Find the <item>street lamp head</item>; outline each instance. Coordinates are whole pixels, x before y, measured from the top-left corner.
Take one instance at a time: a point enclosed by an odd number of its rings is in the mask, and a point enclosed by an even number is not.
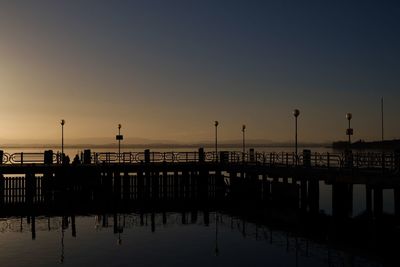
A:
[[[293,114],[296,118],[300,115],[300,111],[298,109],[294,109]]]
[[[215,121],[215,126],[216,128],[219,124],[219,122],[217,121]]]
[[[352,118],[352,113],[346,113],[346,119],[350,121]]]
[[[63,118],[60,123],[61,123],[62,127],[65,123],[65,120]]]
[[[122,125],[120,124],[118,124],[118,129],[121,129]]]
[[[242,131],[244,132],[246,128],[246,125],[242,125]]]

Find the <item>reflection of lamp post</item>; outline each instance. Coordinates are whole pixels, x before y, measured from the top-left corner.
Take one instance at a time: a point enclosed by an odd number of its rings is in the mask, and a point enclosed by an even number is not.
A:
[[[64,162],[64,129],[65,121],[63,118],[60,123],[62,128],[62,146],[61,150],[62,148],[61,155],[61,161]]]
[[[351,128],[351,124],[352,114],[350,113],[346,113],[346,118],[348,121],[348,130],[347,128],[346,133],[348,136],[348,140],[349,148],[351,148],[351,135],[353,135],[353,129]]]
[[[298,109],[294,109],[293,114],[295,118],[295,151],[296,159],[297,161],[298,150],[297,133],[297,119],[300,114],[300,111]]]
[[[65,257],[64,252],[64,232],[66,225],[65,226],[65,221],[64,217],[61,217],[61,248],[60,263],[63,264],[64,262]]]
[[[218,213],[216,210],[215,217],[215,228],[216,230],[215,235],[215,256],[219,256],[218,238]]]
[[[122,229],[121,225],[120,214],[118,216],[118,242],[117,240],[118,245],[122,245],[122,240],[121,235]]]
[[[219,123],[218,121],[215,121],[215,146],[216,162],[218,162],[218,130],[217,130]]]

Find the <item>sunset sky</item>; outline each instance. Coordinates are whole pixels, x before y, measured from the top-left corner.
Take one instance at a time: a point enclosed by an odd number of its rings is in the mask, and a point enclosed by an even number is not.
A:
[[[214,133],[214,120],[219,120],[219,140],[241,139],[241,125],[247,124],[247,138],[284,142],[293,140],[294,124],[292,110],[297,107],[301,112],[299,119],[299,141],[321,142],[345,139],[346,112],[353,112],[354,139],[380,140],[380,98],[385,98],[385,139],[400,138],[400,4],[395,1],[208,1],[163,1],[144,0],[140,1],[0,1],[0,143],[15,140],[22,143],[28,140],[56,140],[60,135],[60,119],[66,119],[65,136],[70,139],[105,137],[114,140],[118,123],[122,123],[122,132],[127,137],[188,142],[212,140]]]

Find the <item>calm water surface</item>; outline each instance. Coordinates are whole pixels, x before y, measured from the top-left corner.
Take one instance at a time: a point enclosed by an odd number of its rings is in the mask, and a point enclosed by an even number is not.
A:
[[[53,266],[57,265],[72,266],[195,266],[346,266],[350,261],[357,266],[381,266],[374,261],[339,250],[331,248],[327,245],[309,240],[291,233],[248,222],[242,219],[213,212],[208,214],[209,220],[204,220],[204,214],[200,212],[194,216],[190,214],[167,213],[165,223],[161,214],[143,214],[124,214],[100,216],[81,216],[75,218],[75,226],[72,226],[72,218],[50,217],[39,217],[35,219],[36,236],[32,240],[31,221],[29,225],[26,218],[5,218],[0,220],[0,266]]]

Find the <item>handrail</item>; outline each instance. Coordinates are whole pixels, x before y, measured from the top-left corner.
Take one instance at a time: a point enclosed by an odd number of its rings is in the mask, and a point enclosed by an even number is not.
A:
[[[120,163],[129,164],[145,162],[191,163],[198,162],[201,158],[206,162],[216,162],[216,160],[223,163],[236,163],[257,164],[273,166],[277,166],[294,167],[298,166],[328,168],[340,168],[345,167],[350,168],[383,168],[393,170],[398,170],[400,166],[400,155],[395,153],[374,153],[370,152],[342,153],[317,153],[299,154],[284,152],[263,152],[245,153],[238,151],[222,151],[217,158],[215,152],[205,152],[202,158],[198,151],[170,152],[124,152],[119,154],[116,152],[91,152],[91,164],[103,164]],[[38,152],[19,152],[17,153],[3,153],[2,164],[44,164],[44,153]],[[61,164],[61,153],[53,153],[53,164]]]

